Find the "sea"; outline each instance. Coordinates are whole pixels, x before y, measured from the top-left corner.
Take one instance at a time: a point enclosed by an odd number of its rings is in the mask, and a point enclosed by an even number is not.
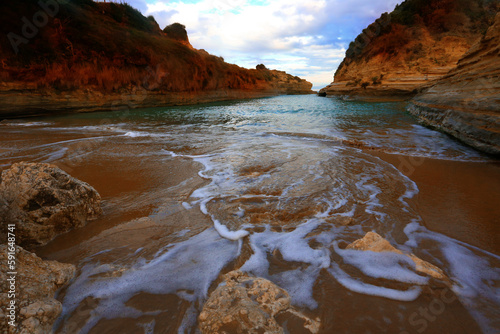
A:
[[[295,95],[197,105],[134,109],[120,107],[111,111],[65,114],[0,121],[0,170],[20,161],[52,163],[95,188],[102,195],[103,217],[62,235],[36,251],[42,258],[72,263],[77,267],[76,277],[56,295],[64,310],[54,329],[56,333],[198,333],[198,316],[211,292],[223,282],[223,275],[235,269],[269,280],[288,291],[293,306],[305,315],[320,322],[320,333],[500,333],[500,161],[475,151],[443,133],[424,127],[406,111],[406,102],[362,102],[306,95]],[[348,245],[371,231],[380,235],[404,254],[347,249]],[[450,280],[443,282],[417,271],[414,263],[405,254],[413,254],[441,269]],[[286,322],[282,324],[285,333],[302,333]]]

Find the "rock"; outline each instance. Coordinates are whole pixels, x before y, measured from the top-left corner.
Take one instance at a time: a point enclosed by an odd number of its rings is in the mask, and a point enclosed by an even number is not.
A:
[[[251,277],[239,271],[232,271],[224,276],[225,284],[221,284],[210,296],[199,316],[199,327],[202,333],[270,333],[286,333],[281,323],[285,322],[301,324],[305,333],[317,333],[319,329],[319,320],[311,320],[297,311],[291,306],[290,297],[286,291],[268,280],[261,278]]]
[[[393,252],[398,254],[402,254],[408,256],[415,263],[416,267],[416,271],[423,273],[440,280],[447,282],[449,282],[449,278],[445,275],[443,271],[437,267],[417,257],[413,254],[405,254],[391,245],[387,240],[383,238],[378,234],[374,232],[368,232],[363,238],[355,241],[347,246],[346,249],[354,249],[363,251],[384,252]]]
[[[163,29],[163,33],[169,38],[176,40],[186,45],[191,46],[189,42],[187,31],[185,26],[179,23],[174,23],[172,24],[167,26]]]
[[[10,223],[16,223],[16,243],[24,247],[29,247],[46,244],[60,234],[68,231],[73,228],[83,226],[90,220],[96,219],[102,212],[100,204],[100,197],[96,190],[86,183],[72,177],[54,165],[39,163],[26,163],[22,162],[12,165],[10,169],[3,171],[1,175],[0,192],[0,216],[4,225]],[[6,233],[6,227],[4,227],[2,233]]]
[[[287,82],[281,82],[280,74],[269,70],[248,69],[225,62],[223,58],[192,47],[185,27],[179,23],[170,24],[162,31],[152,16],[145,17],[138,11],[125,4],[85,1],[59,1],[57,19],[68,24],[61,30],[57,24],[45,26],[43,34],[38,34],[37,43],[30,44],[28,52],[22,52],[26,45],[18,45],[24,57],[20,58],[12,47],[2,47],[0,61],[0,119],[49,114],[87,112],[196,104],[209,102],[266,97],[287,94],[311,94],[312,84],[289,75],[285,78]],[[23,17],[26,12],[37,12],[41,8],[32,0],[20,0],[11,3],[4,15],[11,17]],[[7,23],[0,26],[0,35],[5,36],[14,31],[21,31],[22,25],[15,27]],[[71,41],[71,54],[79,56],[77,64],[68,56],[67,41]],[[81,38],[82,27],[87,27],[86,38]],[[105,41],[123,41],[119,43],[105,43]],[[47,52],[46,45],[51,45],[51,51]]]
[[[475,42],[481,38],[482,30],[493,17],[487,5],[476,0],[458,2],[441,0],[429,1],[406,0],[395,8],[390,14],[384,13],[381,17],[371,24],[350,44],[345,57],[335,74],[333,83],[319,91],[327,95],[349,95],[363,100],[410,99],[424,89],[430,86],[432,81],[440,78],[456,67],[459,60]]]
[[[500,156],[500,18],[500,13],[496,15],[495,21],[481,40],[470,49],[459,62],[457,67],[446,76],[439,80],[430,88],[413,99],[409,107],[409,111],[425,124],[455,137],[461,141],[483,152]]]
[[[56,261],[45,261],[20,247],[15,245],[16,271],[15,279],[16,285],[15,291],[16,311],[15,328],[6,323],[12,319],[7,318],[8,312],[7,307],[11,300],[7,294],[10,293],[7,278],[11,276],[6,274],[11,271],[7,266],[7,260],[9,247],[3,243],[0,247],[0,283],[1,287],[0,310],[0,332],[5,333],[42,334],[51,332],[53,324],[62,311],[62,306],[60,302],[54,299],[55,292],[74,277],[75,269],[74,265],[60,263]]]

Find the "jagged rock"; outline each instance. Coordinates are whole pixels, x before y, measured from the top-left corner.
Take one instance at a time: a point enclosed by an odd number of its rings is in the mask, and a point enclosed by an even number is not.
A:
[[[11,223],[16,223],[16,242],[24,247],[28,247],[45,244],[57,236],[75,227],[83,226],[90,220],[96,219],[102,212],[99,195],[95,189],[86,183],[72,177],[54,165],[39,163],[26,163],[22,162],[12,165],[10,169],[2,171],[0,187],[0,216],[4,225]],[[5,227],[1,233],[6,233]]]
[[[290,297],[286,291],[273,283],[263,278],[251,277],[240,271],[232,271],[224,276],[226,284],[221,284],[210,296],[199,316],[199,327],[202,333],[270,333],[285,333],[282,323],[285,319],[290,323],[298,323],[302,326],[301,330],[307,333],[317,333],[320,325],[319,320],[312,320],[303,315],[291,306]]]
[[[353,249],[365,251],[382,252],[393,252],[398,254],[402,254],[408,256],[415,263],[417,271],[428,275],[440,280],[449,281],[449,278],[445,275],[443,271],[437,267],[417,257],[413,254],[405,254],[391,245],[388,241],[375,232],[368,232],[363,238],[355,241],[347,246],[346,249]]]
[[[7,308],[10,303],[10,285],[6,279],[11,277],[8,273],[12,271],[7,262],[9,247],[3,243],[0,247],[0,283],[1,287],[0,302],[0,332],[4,333],[41,334],[50,332],[55,321],[62,311],[62,306],[60,302],[54,299],[55,292],[73,278],[76,268],[71,264],[65,264],[54,261],[45,261],[31,253],[18,246],[12,246],[15,250],[16,265],[15,270],[15,299],[16,311],[15,326],[9,326],[8,321],[13,320],[8,317],[10,312]]]

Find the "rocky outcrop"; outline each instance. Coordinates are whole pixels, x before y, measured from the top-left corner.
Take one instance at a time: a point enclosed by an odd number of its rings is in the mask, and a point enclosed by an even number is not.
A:
[[[1,175],[0,192],[0,198],[3,204],[0,208],[0,218],[4,227],[0,233],[5,234],[7,224],[12,223],[16,225],[16,242],[24,247],[31,247],[45,244],[60,234],[84,225],[90,220],[96,219],[102,212],[99,195],[95,189],[86,183],[72,177],[54,165],[39,163],[26,163],[22,162],[12,165],[9,170],[4,170]]]
[[[75,267],[70,264],[65,264],[54,261],[45,261],[18,246],[9,247],[3,243],[0,247],[0,283],[1,287],[0,300],[0,332],[4,333],[37,334],[51,333],[53,324],[62,311],[62,304],[53,298],[56,291],[72,279],[75,273]],[[12,271],[7,265],[7,257],[9,251],[14,251],[16,260],[15,273],[15,288],[12,287],[7,279],[12,277],[8,273]],[[11,300],[15,301],[15,312],[11,312],[8,308],[11,304]],[[13,319],[15,326],[11,326],[7,323]]]
[[[481,151],[495,155],[500,156],[500,14],[497,14],[494,23],[487,31],[483,38],[469,50],[459,62],[457,67],[427,90],[413,99],[409,107],[409,111],[425,124],[451,135],[465,143]]]
[[[119,110],[136,108],[199,103],[224,100],[252,98],[286,94],[302,94],[311,93],[312,84],[300,78],[275,70],[261,69],[248,69],[224,62],[223,58],[192,47],[185,28],[182,24],[174,23],[161,30],[152,16],[145,17],[138,11],[126,4],[95,2],[91,0],[57,2],[58,14],[44,26],[33,40],[22,38],[23,21],[18,19],[27,13],[42,10],[35,0],[19,0],[1,8],[6,19],[0,22],[0,35],[9,37],[0,40],[0,118],[50,114],[61,112],[87,112],[99,110]]]
[[[319,320],[311,320],[297,311],[291,306],[290,297],[286,291],[266,279],[251,277],[239,271],[234,271],[225,275],[225,283],[221,284],[210,296],[199,316],[199,327],[202,333],[247,333],[251,334],[262,333],[285,333],[283,324],[294,325],[294,332],[315,333],[319,331]]]
[[[432,81],[441,78],[457,65],[458,61],[464,54],[481,36],[496,12],[495,2],[440,0],[423,1],[413,0],[406,0],[395,8],[390,14],[385,13],[365,29],[350,45],[346,52],[346,56],[336,71],[333,83],[320,90],[321,95],[344,95],[360,98],[395,97],[409,99],[431,85]]]
[[[405,254],[391,245],[388,241],[375,232],[368,232],[363,238],[355,241],[347,246],[346,249],[352,249],[364,251],[383,252],[391,252],[408,256],[415,264],[415,270],[445,282],[449,282],[449,279],[442,270],[428,262],[424,261],[412,254]]]
[[[179,41],[186,45],[191,46],[185,26],[179,23],[174,23],[172,24],[167,26],[163,29],[163,33],[169,38]]]

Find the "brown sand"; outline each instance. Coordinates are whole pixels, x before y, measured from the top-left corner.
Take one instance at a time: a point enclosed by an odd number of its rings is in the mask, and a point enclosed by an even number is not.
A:
[[[371,151],[369,153],[377,156],[393,165],[417,184],[420,192],[410,201],[423,219],[423,222],[427,228],[486,250],[500,256],[500,162],[467,162],[440,160],[425,158],[414,158]]]

